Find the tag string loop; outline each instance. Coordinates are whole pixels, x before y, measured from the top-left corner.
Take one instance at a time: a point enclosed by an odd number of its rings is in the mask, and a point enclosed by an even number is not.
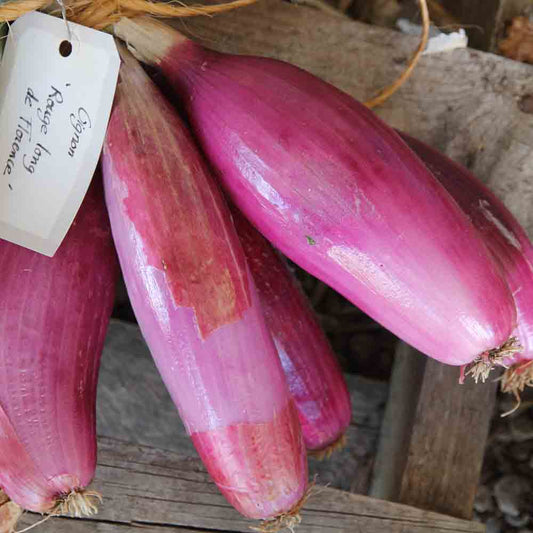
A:
[[[69,42],[73,41],[72,40],[72,35],[69,23],[68,22],[66,12],[66,8],[63,0],[56,0],[59,5],[61,9],[61,11],[62,17],[65,23],[67,31],[67,37]]]

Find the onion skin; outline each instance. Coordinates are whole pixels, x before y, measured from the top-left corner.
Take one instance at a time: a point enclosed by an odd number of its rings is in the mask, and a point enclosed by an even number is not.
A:
[[[321,329],[307,300],[293,275],[279,254],[270,244],[235,208],[232,212],[236,228],[254,279],[267,325],[278,352],[292,397],[294,399],[307,449],[314,451],[324,450],[341,439],[351,420],[351,402],[341,369],[325,335]]]
[[[256,291],[228,209],[186,127],[130,54],[121,47],[123,64],[103,152],[104,183],[112,230],[129,296],[139,324],[160,372],[204,463],[223,494],[241,513],[251,518],[267,519],[291,510],[305,493],[307,481],[305,450],[298,421],[275,348],[264,323]],[[241,447],[243,443],[256,442],[255,446]]]
[[[475,227],[481,234],[492,255],[501,267],[504,276],[513,295],[517,311],[517,328],[514,334],[518,339],[522,347],[521,351],[504,360],[504,364],[508,366],[533,359],[533,246],[525,231],[503,203],[479,180],[469,171],[441,153],[418,140],[404,133],[400,133],[403,139],[420,158],[468,216]]]
[[[335,289],[377,321],[423,353],[450,365],[465,365],[506,342],[516,326],[516,313],[511,293],[479,235],[457,205],[394,130],[345,93],[292,65],[271,59],[215,53],[195,44],[160,22],[147,19],[122,20],[114,26],[115,33],[129,43],[144,61],[157,65],[180,97],[198,140],[233,202],[265,237],[297,264]]]
[[[52,259],[6,241],[0,241],[0,267],[3,275],[0,290],[1,313],[0,332],[2,340],[0,351],[0,487],[19,507],[36,512],[50,512],[64,496],[84,488],[92,481],[96,465],[95,404],[98,369],[106,331],[112,309],[118,268],[110,231],[100,180],[95,178],[66,237]]]
[[[263,423],[253,422],[236,423],[207,431],[191,433],[191,438],[199,454],[207,465],[209,472],[231,505],[251,518],[267,519],[281,514],[280,509],[292,510],[304,496],[302,489],[306,483],[302,478],[301,461],[295,460],[294,450],[302,450],[302,435],[299,426],[294,423],[298,416],[293,402],[287,402],[283,409],[275,413],[272,419]],[[242,490],[222,490],[222,487],[238,487]],[[279,489],[283,485],[288,494],[286,495]],[[260,497],[260,511],[256,511]],[[300,498],[294,499],[296,493]],[[278,479],[276,473],[283,479]]]

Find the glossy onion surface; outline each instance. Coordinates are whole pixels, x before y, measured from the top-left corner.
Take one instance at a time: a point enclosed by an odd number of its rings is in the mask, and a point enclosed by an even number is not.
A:
[[[264,323],[254,285],[228,209],[186,127],[130,54],[121,48],[123,63],[103,154],[104,183],[112,230],[128,292],[139,324],[164,381],[203,460],[222,493],[242,513],[252,518],[269,518],[290,510],[303,497],[307,480],[305,450],[298,421],[275,348]]]
[[[351,420],[351,405],[349,395],[341,369],[325,335],[297,281],[280,255],[270,244],[235,208],[233,214],[235,225],[257,288],[266,322],[275,344],[286,376],[289,388],[297,409],[307,450],[323,450],[342,438]]]
[[[203,149],[235,204],[278,249],[306,270],[334,288],[376,320],[422,352],[447,364],[462,365],[506,342],[517,324],[512,296],[478,233],[448,193],[393,130],[351,97],[306,72],[289,64],[265,58],[227,55],[210,51],[180,37],[158,62],[161,69],[180,96]]]
[[[87,487],[93,477],[96,463],[95,408],[97,377],[104,339],[114,300],[114,289],[118,268],[102,192],[101,178],[96,176],[66,237],[52,259],[6,241],[0,241],[0,268],[2,275],[0,286],[0,401],[0,486],[11,499],[22,508],[38,512],[50,511],[64,495]]]
[[[478,179],[468,170],[436,150],[406,134],[402,133],[404,139],[458,203],[480,233],[493,256],[500,266],[514,298],[517,311],[517,328],[514,333],[523,349],[505,360],[506,365],[533,359],[533,246],[524,230],[503,203]]]

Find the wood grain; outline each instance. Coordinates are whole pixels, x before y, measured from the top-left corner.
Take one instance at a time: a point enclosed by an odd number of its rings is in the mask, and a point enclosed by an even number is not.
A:
[[[391,394],[384,419],[376,465],[374,471],[371,495],[467,519],[471,519],[491,419],[493,414],[497,384],[491,380],[483,385],[469,381],[464,385],[458,386],[459,369],[443,365],[427,358],[404,343],[399,344],[391,381]]]
[[[249,529],[254,523],[241,517],[225,500],[218,491],[199,460],[170,452],[103,438],[99,442],[99,455],[96,479],[92,487],[104,494],[104,502],[96,519],[82,521],[61,519],[50,520],[38,527],[41,532],[48,533],[96,531],[117,533],[138,531],[138,526],[160,533],[167,533],[175,528],[193,528],[197,530],[213,530],[249,533]],[[321,486],[307,504],[302,516],[301,533],[407,533],[482,533],[484,529],[483,525],[396,504]],[[25,515],[25,524],[37,520],[34,515]]]
[[[116,523],[94,520],[76,519],[61,517],[53,519],[50,524],[46,523],[35,528],[37,532],[41,531],[59,533],[140,533],[144,532],[159,533],[217,533],[216,530],[209,530],[193,529],[170,526],[170,527],[153,524],[148,525],[142,524],[136,524]],[[27,527],[38,521],[37,517],[32,515],[24,518],[19,526]]]
[[[427,358],[403,342],[399,342],[396,349],[393,368],[390,381],[389,396],[381,429],[379,442],[369,495],[378,498],[393,501],[398,501],[404,473],[411,444],[411,439],[416,419],[417,408],[424,377],[425,366]]]
[[[424,509],[429,509],[465,519],[471,519],[491,419],[493,412],[497,383],[491,380],[482,386],[469,381],[461,386],[457,385],[458,369],[446,366],[428,359],[425,366],[423,382],[418,402],[398,501]]]

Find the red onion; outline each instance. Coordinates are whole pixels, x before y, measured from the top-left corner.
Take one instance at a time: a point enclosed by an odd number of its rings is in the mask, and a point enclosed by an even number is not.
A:
[[[157,65],[182,99],[201,145],[235,204],[278,249],[306,270],[334,288],[383,325],[425,354],[448,364],[465,365],[480,357],[497,359],[499,346],[506,347],[517,320],[512,296],[479,235],[450,196],[396,133],[365,107],[332,86],[291,65],[266,58],[227,55],[203,49],[160,22],[143,18],[120,20],[115,26],[115,32],[130,44],[145,61]]]
[[[522,347],[521,351],[503,359],[502,364],[510,367],[505,373],[502,383],[503,390],[518,393],[527,385],[533,385],[533,367],[530,363],[533,358],[533,246],[522,227],[501,201],[480,181],[465,168],[429,146],[401,132],[403,138],[422,160],[433,174],[448,191],[470,219],[483,238],[492,255],[501,267],[504,276],[513,294],[518,316],[517,327],[515,334]]]
[[[351,420],[351,406],[349,394],[339,365],[326,337],[321,329],[307,300],[294,277],[281,257],[235,208],[233,212],[234,222],[256,285],[266,322],[275,344],[286,376],[289,388],[297,409],[306,447],[320,456],[327,456],[344,442],[344,433]]]
[[[0,488],[20,507],[37,512],[56,512],[76,514],[90,514],[95,510],[94,493],[85,490],[93,478],[96,463],[95,404],[98,368],[105,335],[113,304],[116,275],[118,270],[100,182],[94,180],[67,235],[52,259],[6,241],[0,241],[0,268],[2,272],[0,299],[2,306],[0,361]]]
[[[112,230],[128,292],[139,324],[160,372],[199,454],[220,490],[234,507],[247,517],[268,519],[297,510],[306,490],[307,468],[302,436],[297,417],[274,346],[264,323],[255,289],[227,207],[187,129],[132,56],[121,48],[123,64],[103,152],[104,183]]]

